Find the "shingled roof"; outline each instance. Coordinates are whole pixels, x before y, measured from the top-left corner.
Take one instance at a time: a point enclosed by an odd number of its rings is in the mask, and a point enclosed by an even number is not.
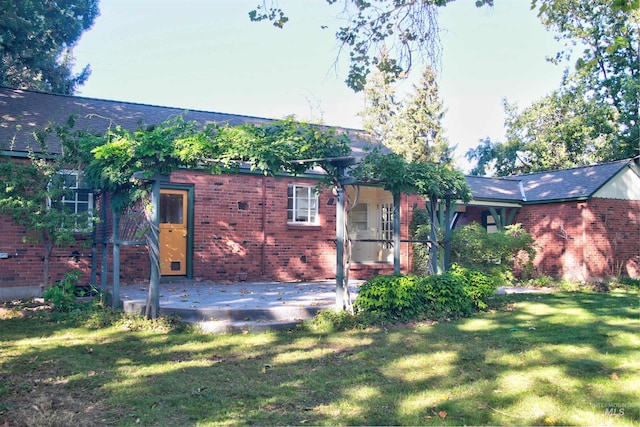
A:
[[[76,129],[85,129],[98,132],[105,132],[109,126],[118,125],[126,129],[135,130],[141,125],[159,124],[168,119],[182,115],[187,121],[194,121],[202,126],[213,123],[235,126],[249,123],[259,125],[274,122],[275,119],[248,116],[143,104],[46,93],[28,90],[18,90],[0,86],[0,151],[7,150],[18,153],[39,149],[33,137],[33,132],[37,129],[42,129],[52,121],[63,125],[71,115],[77,115]],[[371,145],[364,131],[344,128],[335,128],[340,132],[345,132],[350,136],[353,156],[362,156],[364,147]],[[52,153],[60,152],[61,146],[52,138],[50,149]]]
[[[550,202],[554,201],[587,199],[591,197],[610,180],[623,169],[634,164],[631,158],[617,161],[595,165],[579,167],[564,170],[550,171],[500,178],[494,178],[467,176],[467,182],[472,190],[472,195],[475,200],[532,203]]]
[[[77,116],[76,128],[104,132],[110,126],[116,125],[133,130],[142,125],[158,124],[168,119],[181,115],[187,120],[195,121],[202,126],[213,123],[235,126],[249,123],[259,125],[270,123],[273,119],[196,110],[192,110],[135,103],[45,93],[27,90],[18,90],[0,86],[0,150],[17,154],[39,149],[33,136],[34,130],[43,128],[50,122],[64,123],[72,113]],[[536,203],[589,198],[625,167],[634,162],[630,159],[597,165],[499,178],[467,176],[466,180],[471,188],[473,199],[481,202]],[[352,154],[357,157],[363,156],[366,148],[374,145],[363,130],[336,128],[340,132],[346,132],[351,140]],[[54,153],[61,151],[60,145],[52,138],[50,150]]]

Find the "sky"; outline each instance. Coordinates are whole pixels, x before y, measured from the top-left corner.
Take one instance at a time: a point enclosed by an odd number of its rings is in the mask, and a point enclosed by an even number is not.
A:
[[[338,18],[340,5],[329,6],[325,0],[278,0],[291,20],[280,30],[267,23],[251,23],[247,14],[263,0],[100,0],[100,14],[92,28],[83,35],[74,51],[77,69],[89,64],[93,73],[76,94],[86,97],[278,119],[293,115],[299,120],[351,128],[361,128],[362,95],[354,93],[344,82],[348,69],[348,53],[341,52],[334,33],[342,22]],[[470,166],[463,157],[468,149],[477,146],[481,139],[504,140],[503,98],[523,108],[560,86],[563,67],[548,63],[545,58],[554,55],[561,47],[544,28],[527,0],[496,0],[493,8],[475,8],[475,0],[456,0],[441,9],[439,21],[442,28],[442,58],[438,67],[440,96],[447,110],[443,123],[449,142],[456,147],[456,162],[465,172]],[[411,74],[416,80],[422,71],[418,65]]]

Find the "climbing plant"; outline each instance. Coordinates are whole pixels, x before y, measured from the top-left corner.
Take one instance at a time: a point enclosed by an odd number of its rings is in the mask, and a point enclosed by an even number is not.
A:
[[[424,163],[415,161],[407,162],[400,156],[394,153],[383,153],[379,150],[372,150],[352,172],[360,182],[380,184],[393,194],[418,194],[427,200],[427,209],[430,215],[429,252],[429,257],[431,264],[428,272],[435,273],[439,271],[437,263],[437,233],[439,225],[444,231],[444,270],[450,268],[450,219],[457,201],[468,202],[471,198],[471,192],[462,173],[453,169],[447,165],[431,162]]]

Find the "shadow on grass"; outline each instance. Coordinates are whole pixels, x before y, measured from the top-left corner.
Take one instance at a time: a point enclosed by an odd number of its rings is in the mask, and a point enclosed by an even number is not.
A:
[[[638,295],[630,293],[578,294],[514,295],[504,297],[505,310],[479,314],[469,319],[431,325],[322,334],[299,331],[252,334],[211,335],[124,331],[113,328],[97,330],[70,328],[62,324],[33,324],[31,319],[0,321],[0,380],[0,403],[0,419],[19,423],[31,395],[75,396],[87,406],[75,419],[103,424],[220,425],[428,425],[637,424],[640,376],[638,359]]]

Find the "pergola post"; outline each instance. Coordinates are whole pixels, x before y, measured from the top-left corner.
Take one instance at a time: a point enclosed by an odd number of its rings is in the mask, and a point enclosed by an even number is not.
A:
[[[146,318],[155,319],[159,316],[159,288],[160,276],[159,253],[159,211],[160,189],[160,180],[155,177],[152,181],[151,206],[151,219],[149,239],[150,267],[150,280],[149,291],[146,308]]]
[[[345,237],[344,216],[345,207],[344,200],[345,191],[343,186],[340,182],[336,187],[337,204],[336,207],[336,304],[335,309],[338,311],[345,309],[345,305],[344,260],[344,241]],[[339,176],[343,176],[344,168],[339,166],[338,171]]]

